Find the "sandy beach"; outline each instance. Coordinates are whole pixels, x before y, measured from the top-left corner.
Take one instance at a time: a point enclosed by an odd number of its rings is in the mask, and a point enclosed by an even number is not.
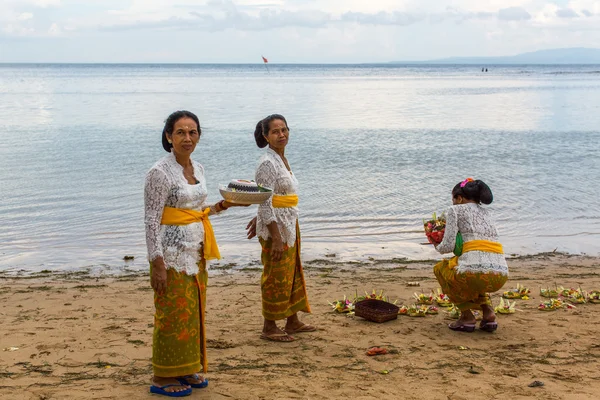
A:
[[[415,290],[427,293],[438,288],[432,272],[432,262],[411,262],[404,260],[373,261],[367,264],[337,263],[331,260],[319,260],[304,264],[313,313],[303,319],[319,327],[319,332],[298,335],[294,343],[274,343],[258,339],[261,327],[259,267],[233,272],[227,269],[217,270],[209,282],[207,320],[210,387],[195,392],[189,398],[216,399],[370,399],[378,398],[431,399],[594,399],[600,390],[600,304],[583,304],[574,309],[549,312],[538,311],[540,286],[580,286],[586,290],[600,290],[600,258],[554,254],[510,259],[511,277],[504,289],[508,290],[520,283],[532,289],[531,300],[518,300],[518,311],[512,315],[499,315],[499,329],[494,335],[478,331],[470,334],[452,332],[445,327],[450,320],[444,312],[423,318],[400,317],[382,325],[332,312],[328,302],[354,293],[382,289],[400,304],[410,304]],[[93,277],[85,273],[43,273],[32,276],[15,277],[1,276],[0,293],[2,323],[0,327],[0,399],[130,399],[161,398],[149,393],[153,306],[148,276]],[[364,353],[372,346],[386,347],[390,354],[370,357]],[[544,387],[528,387],[534,381],[543,381]],[[409,281],[420,281],[420,287],[407,287]],[[495,293],[493,299],[497,305],[500,293]]]

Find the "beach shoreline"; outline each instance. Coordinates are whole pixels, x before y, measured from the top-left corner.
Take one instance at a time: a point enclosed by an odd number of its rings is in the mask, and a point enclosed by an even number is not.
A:
[[[381,397],[415,399],[479,399],[483,398],[542,399],[592,399],[600,388],[600,347],[597,343],[597,328],[600,324],[600,304],[582,304],[573,309],[544,312],[536,310],[540,301],[539,288],[551,286],[580,287],[586,290],[600,290],[600,257],[555,253],[509,258],[511,277],[504,290],[512,289],[519,283],[532,289],[531,300],[518,300],[515,315],[498,315],[500,329],[495,334],[450,332],[445,325],[450,321],[444,312],[423,318],[400,317],[384,324],[371,323],[359,318],[334,313],[328,302],[358,293],[384,290],[391,299],[409,305],[414,292],[429,292],[438,288],[432,271],[433,261],[394,259],[360,262],[341,262],[332,257],[304,262],[312,314],[304,317],[305,321],[320,327],[318,332],[298,335],[299,340],[284,345],[258,339],[262,323],[260,312],[260,265],[214,269],[208,285],[207,325],[210,387],[195,391],[189,398],[218,399],[368,399]],[[130,272],[117,275],[95,275],[88,270],[15,275],[1,273],[0,296],[4,323],[0,328],[0,385],[3,398],[19,399],[148,398],[153,316],[152,292],[147,272]],[[388,355],[369,357],[364,353],[371,345],[388,348]],[[535,380],[544,382],[544,387],[528,387]],[[420,287],[408,287],[406,282],[420,282]],[[492,296],[494,304],[498,304],[500,292]]]

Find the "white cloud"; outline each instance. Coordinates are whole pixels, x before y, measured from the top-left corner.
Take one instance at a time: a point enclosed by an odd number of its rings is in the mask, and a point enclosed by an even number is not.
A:
[[[20,21],[24,21],[29,20],[33,18],[33,14],[29,12],[23,12],[18,16],[18,20]]]
[[[522,7],[510,7],[508,8],[503,8],[498,11],[498,18],[502,20],[511,21],[518,21],[527,20],[531,19],[531,14]]]
[[[43,8],[54,7],[60,6],[61,4],[61,0],[33,0],[32,2],[35,6]]]
[[[569,8],[561,8],[563,9],[559,9],[556,11],[556,15],[560,18],[577,18],[580,16],[575,11]]]
[[[245,60],[241,54],[260,53],[266,47],[281,60],[299,60],[307,56],[334,62],[338,56],[343,61],[371,59],[429,59],[457,55],[502,55],[548,47],[600,46],[600,0],[300,0],[120,0],[0,0],[0,34],[4,43],[10,43],[10,37],[28,36],[44,50],[53,47],[51,37],[68,36],[71,43],[82,43],[81,49],[88,48],[88,43],[94,42],[94,58],[112,60],[120,55],[134,62],[137,55],[169,57],[167,61],[176,61],[175,42],[201,41],[205,51],[232,62]],[[73,60],[86,56],[69,45]],[[14,40],[15,53],[30,51],[18,46],[19,41]]]

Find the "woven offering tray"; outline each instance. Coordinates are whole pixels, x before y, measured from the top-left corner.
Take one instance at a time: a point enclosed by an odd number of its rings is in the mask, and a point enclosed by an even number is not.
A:
[[[242,204],[260,204],[267,200],[272,196],[273,192],[271,189],[262,187],[259,186],[259,191],[255,192],[249,192],[241,191],[229,188],[225,185],[220,185],[219,188],[222,197],[227,201],[231,203]]]
[[[367,299],[355,303],[355,315],[373,322],[382,323],[391,320],[397,319],[399,311],[399,307],[391,303],[380,300],[372,299]]]

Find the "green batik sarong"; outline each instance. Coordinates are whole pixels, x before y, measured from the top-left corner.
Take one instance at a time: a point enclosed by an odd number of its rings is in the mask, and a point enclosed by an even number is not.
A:
[[[176,377],[194,374],[200,371],[207,372],[206,342],[204,318],[206,299],[206,288],[208,277],[204,259],[199,265],[199,273],[193,276],[171,269],[167,269],[167,289],[165,294],[159,296],[155,292],[154,299],[155,309],[152,362],[154,374],[159,377]]]

